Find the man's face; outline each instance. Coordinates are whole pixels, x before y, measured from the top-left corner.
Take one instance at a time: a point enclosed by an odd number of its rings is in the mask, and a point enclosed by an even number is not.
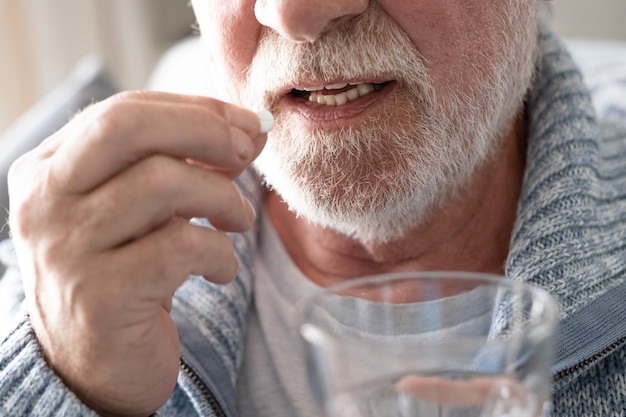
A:
[[[465,185],[476,169],[497,147],[520,107],[531,77],[536,36],[536,0],[341,0],[313,2],[306,0],[232,0],[225,2],[194,0],[194,8],[218,77],[217,84],[223,87],[230,100],[251,108],[268,107],[276,116],[276,127],[269,133],[267,145],[255,166],[295,212],[321,225],[364,240],[389,241],[427,220],[435,208]],[[314,42],[293,41],[307,33],[318,14],[330,18]]]

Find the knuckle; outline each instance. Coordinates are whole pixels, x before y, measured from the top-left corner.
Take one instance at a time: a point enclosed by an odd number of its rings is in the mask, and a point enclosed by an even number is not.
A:
[[[155,248],[153,255],[153,261],[150,268],[157,277],[169,277],[169,279],[183,279],[189,275],[195,273],[194,263],[202,251],[203,243],[191,232],[190,227],[187,223],[181,219],[172,222],[173,224],[168,225],[168,231],[160,242]]]
[[[68,254],[68,238],[69,231],[58,230],[58,233],[41,240],[38,246],[39,258],[43,271],[57,271],[62,275],[69,275],[69,271],[73,262],[73,257],[77,254]]]
[[[28,158],[28,152],[19,157],[11,163],[8,170],[7,177],[9,183],[13,183],[17,182],[22,175],[24,170],[28,168],[29,164],[24,161]]]
[[[116,132],[121,130],[130,113],[133,113],[133,107],[128,103],[119,99],[117,100],[112,100],[103,105],[100,114],[95,118],[93,126],[97,132],[101,134],[101,136],[107,137],[112,132]]]
[[[35,247],[44,250],[50,250],[51,255],[58,253],[64,248],[73,245],[76,241],[82,242],[83,223],[93,215],[81,209],[79,203],[79,196],[68,195],[52,176],[46,166],[41,166],[37,170],[26,168],[26,173],[18,172],[22,168],[14,168],[9,183],[9,192],[10,206],[8,212],[8,220],[11,236],[28,242]]]
[[[210,138],[214,145],[218,144],[222,147],[227,146],[232,146],[232,134],[230,125],[223,109],[218,106],[203,106],[198,108],[194,116],[196,121],[187,128],[194,132],[192,134],[202,137]]]
[[[202,275],[206,277],[210,277],[212,282],[221,283],[226,283],[230,282],[236,277],[238,270],[238,262],[235,253],[234,247],[231,240],[226,234],[218,232],[213,232],[216,238],[211,249],[204,252],[204,259],[205,271]]]
[[[29,221],[30,216],[27,210],[19,210],[10,210],[8,222],[10,230],[11,235],[13,238],[20,237],[24,239],[30,239],[37,229],[31,221]]]
[[[113,95],[107,99],[102,102],[121,103],[126,103],[137,102],[145,100],[149,97],[150,93],[145,91],[137,90],[124,90],[126,91],[119,92]]]
[[[245,231],[251,226],[253,221],[247,214],[247,204],[236,185],[230,182],[224,193],[224,203],[220,206],[216,215],[216,227],[230,231]]]
[[[10,168],[10,175],[8,178],[8,190],[10,207],[8,208],[9,214],[9,223],[12,235],[27,238],[34,234],[39,229],[39,225],[43,218],[48,215],[47,208],[47,204],[43,204],[39,197],[45,194],[45,186],[40,183],[36,180],[27,172],[22,172],[21,167],[15,164]],[[52,220],[49,217],[46,221]]]
[[[230,113],[227,107],[222,103],[210,97],[201,97],[200,108],[203,115],[202,120],[211,122],[211,130],[217,135],[229,138],[231,137],[231,133],[229,120],[231,119]],[[202,123],[197,125],[202,126]]]
[[[22,201],[26,199],[27,189],[30,185],[30,181],[27,181],[27,177],[25,172],[28,168],[28,165],[22,163],[24,157],[22,157],[12,163],[8,171],[7,180],[8,191],[10,204],[14,207],[22,205]]]
[[[178,164],[172,158],[162,155],[153,155],[143,160],[139,165],[141,186],[149,190],[161,190],[163,191],[172,189],[178,186],[180,176]]]
[[[92,120],[90,124],[91,129],[96,133],[95,137],[104,140],[117,137],[120,132],[126,132],[129,136],[141,125],[142,113],[138,107],[138,103],[137,99],[138,93],[134,92],[121,92],[93,106],[98,110],[93,112]]]
[[[194,226],[188,224],[188,223],[181,220],[174,226],[177,228],[170,243],[174,251],[174,252],[192,257],[196,257],[198,253],[202,253],[205,246],[204,240],[202,234],[198,233],[195,233]]]
[[[211,112],[216,114],[218,115],[220,119],[227,120],[229,119],[229,113],[228,108],[224,106],[213,100],[210,104],[209,108]]]
[[[185,275],[200,275],[216,283],[226,283],[232,281],[236,275],[238,268],[238,264],[232,242],[225,233],[220,232],[184,222],[178,226],[177,232],[170,242],[170,257],[173,252],[179,262],[177,266],[185,269]],[[163,265],[164,270],[172,271],[172,265],[168,266]]]
[[[36,148],[25,153],[12,162],[9,167],[7,173],[7,181],[8,189],[16,195],[21,194],[19,191],[27,190],[43,176],[37,172],[41,170],[42,164],[36,158]]]

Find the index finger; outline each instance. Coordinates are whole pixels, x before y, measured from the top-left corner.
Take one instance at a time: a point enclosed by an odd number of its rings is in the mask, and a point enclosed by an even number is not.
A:
[[[136,92],[122,94],[89,108],[57,133],[55,152],[46,153],[53,158],[51,172],[55,180],[60,181],[71,192],[85,192],[97,186],[125,168],[150,155],[163,154],[184,159],[192,159],[225,172],[239,172],[249,164],[255,155],[256,149],[253,140],[259,136],[260,122],[254,112],[210,98],[151,92]]]

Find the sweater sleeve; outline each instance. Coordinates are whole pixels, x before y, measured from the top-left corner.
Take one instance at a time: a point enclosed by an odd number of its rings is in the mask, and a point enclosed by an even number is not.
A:
[[[0,416],[21,417],[25,416],[42,417],[98,417],[96,413],[81,402],[48,365],[44,358],[27,316],[24,315],[0,346]],[[180,372],[177,386],[169,399],[155,416],[167,416],[172,415],[214,417],[224,415],[219,406],[214,403],[202,392],[196,379],[185,372]]]
[[[17,258],[10,240],[0,241],[0,260],[6,269],[0,280],[0,416],[96,416],[97,414],[86,407],[63,382],[48,365],[43,355],[24,308],[24,293]]]
[[[88,408],[65,386],[63,382],[46,363],[27,316],[24,315],[17,323],[16,327],[9,333],[0,346],[0,415],[17,416],[98,416]]]

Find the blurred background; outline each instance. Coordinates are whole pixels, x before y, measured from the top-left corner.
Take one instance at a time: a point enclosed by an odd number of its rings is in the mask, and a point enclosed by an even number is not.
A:
[[[193,13],[186,0],[0,0],[0,102],[0,135],[21,114],[62,81],[81,58],[91,53],[100,57],[120,88],[127,89],[143,88],[153,67],[165,50],[178,41],[192,34]],[[626,0],[551,0],[552,9],[549,19],[556,31],[568,37],[620,40],[626,42]]]
[[[25,110],[60,83],[80,60],[88,54],[95,54],[101,59],[121,89],[142,88],[151,70],[164,50],[180,39],[191,34],[194,15],[186,0],[0,0],[0,97],[0,134]]]

